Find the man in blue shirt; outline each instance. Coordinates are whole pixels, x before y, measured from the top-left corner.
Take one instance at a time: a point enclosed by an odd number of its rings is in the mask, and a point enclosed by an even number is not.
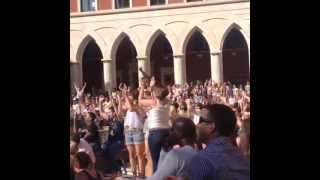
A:
[[[190,164],[187,169],[187,174],[188,180],[250,180],[250,167],[249,160],[246,159],[240,151],[232,142],[232,136],[235,134],[236,120],[235,114],[230,107],[220,104],[216,104],[208,106],[202,110],[201,115],[200,122],[198,126],[198,132],[199,140],[207,144],[207,147],[201,151],[192,159]]]

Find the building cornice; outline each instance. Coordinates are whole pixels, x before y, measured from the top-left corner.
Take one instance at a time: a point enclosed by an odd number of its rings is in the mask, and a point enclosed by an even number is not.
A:
[[[177,9],[195,7],[205,6],[212,5],[228,4],[233,3],[250,2],[250,0],[217,0],[213,1],[207,1],[189,2],[185,2],[181,3],[155,6],[151,6],[137,7],[121,9],[116,9],[102,10],[90,12],[79,12],[71,13],[70,16],[72,18],[82,17],[95,16],[103,15],[118,14],[129,13],[142,12],[151,11],[162,10]]]

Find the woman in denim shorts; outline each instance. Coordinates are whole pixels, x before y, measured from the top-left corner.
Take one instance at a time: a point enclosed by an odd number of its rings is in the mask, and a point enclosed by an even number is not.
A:
[[[129,155],[130,163],[132,170],[134,176],[144,177],[145,173],[145,167],[144,162],[145,158],[144,153],[144,141],[143,124],[143,120],[144,114],[141,109],[141,108],[138,107],[137,99],[137,95],[133,92],[131,92],[123,91],[126,103],[124,108],[127,110],[124,121],[125,142]],[[136,162],[136,158],[137,156],[137,160]]]

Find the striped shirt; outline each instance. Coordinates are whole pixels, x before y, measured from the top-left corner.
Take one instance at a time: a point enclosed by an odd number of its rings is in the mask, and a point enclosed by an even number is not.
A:
[[[187,174],[188,180],[250,180],[250,165],[248,160],[247,160],[236,146],[232,145],[229,139],[225,137],[219,137],[209,141],[207,148],[199,152],[191,161],[190,165],[187,169]]]
[[[148,127],[149,131],[151,129],[157,128],[168,129],[170,128],[169,121],[169,108],[167,105],[163,105],[159,107],[155,107],[151,109],[148,113],[147,122],[148,120]]]

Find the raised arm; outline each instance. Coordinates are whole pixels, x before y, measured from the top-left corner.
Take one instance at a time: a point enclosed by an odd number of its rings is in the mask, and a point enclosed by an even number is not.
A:
[[[143,75],[143,77],[145,77],[149,79],[152,77],[144,71],[143,70],[141,66],[139,69],[139,70]]]
[[[144,91],[146,87],[145,83],[143,82],[141,82],[140,85],[139,91],[138,102],[141,107],[149,107],[153,105],[154,105],[154,101],[151,99],[145,99],[144,96]]]
[[[118,104],[117,110],[116,108],[115,111],[118,111],[119,116],[122,116],[123,112],[123,107],[121,106],[123,106],[121,98],[121,96],[119,93],[117,96]]]
[[[133,111],[133,107],[132,102],[130,102],[127,92],[128,91],[124,91],[124,95],[125,101],[128,107],[128,108],[129,111]]]
[[[86,83],[85,83],[80,92],[82,95],[84,91],[84,90],[86,87]]]

